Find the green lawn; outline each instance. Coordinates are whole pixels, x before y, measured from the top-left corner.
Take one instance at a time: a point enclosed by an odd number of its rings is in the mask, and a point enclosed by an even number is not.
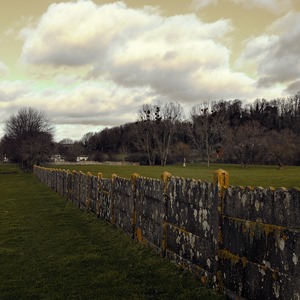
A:
[[[212,164],[210,168],[206,167],[205,165],[193,164],[188,164],[185,168],[181,165],[173,165],[164,167],[156,166],[151,167],[147,166],[122,166],[100,165],[77,165],[55,166],[50,166],[56,168],[61,168],[85,172],[90,172],[95,175],[99,172],[103,173],[104,177],[109,178],[114,173],[121,177],[130,178],[131,174],[136,173],[142,176],[156,178],[160,178],[161,175],[165,170],[175,176],[211,181],[213,180],[213,172],[218,169],[221,168],[229,172],[229,181],[230,185],[239,186],[250,186],[254,187],[258,186],[267,187],[284,187],[289,188],[296,187],[300,187],[300,167],[291,166],[287,166],[283,169],[279,169],[275,166],[250,166],[247,168],[243,168],[239,165],[221,164]]]
[[[50,190],[41,183],[31,174],[22,173],[13,165],[0,165],[0,264],[1,268],[0,277],[0,299],[110,299],[219,299],[224,298],[202,287],[199,280],[195,278],[188,272],[178,268],[146,247],[133,242],[130,238],[121,231],[92,215],[80,210],[75,206]]]

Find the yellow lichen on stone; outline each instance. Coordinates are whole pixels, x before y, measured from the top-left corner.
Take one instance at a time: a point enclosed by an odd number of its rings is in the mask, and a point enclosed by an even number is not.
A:
[[[208,281],[207,276],[203,275],[200,280],[201,280],[201,283],[205,285],[206,283],[207,285],[207,279]]]
[[[168,224],[165,220],[165,222],[163,222],[163,231],[162,246],[162,250],[164,253],[167,249],[167,228]]]
[[[140,175],[136,173],[134,173],[131,175],[131,179],[134,183],[139,176],[140,178]]]
[[[221,229],[219,229],[218,231],[218,235],[217,239],[218,237],[218,241],[221,245],[223,242],[223,237]]]
[[[224,286],[222,278],[222,274],[221,270],[219,270],[216,275],[217,281],[217,289],[221,292],[223,292],[224,288]]]
[[[142,233],[142,231],[140,227],[137,227],[136,229],[136,233],[137,241],[140,243],[145,243]]]
[[[231,262],[235,264],[239,262],[240,258],[239,256],[233,254],[227,250],[223,249],[225,250],[219,250],[219,257],[226,258],[224,259],[229,259]]]
[[[246,257],[242,257],[241,259],[243,267],[244,268],[245,268],[248,262],[248,259]]]
[[[135,194],[136,190],[137,179],[140,177],[139,174],[135,173],[131,175],[132,188]]]
[[[162,173],[161,178],[162,181],[166,184],[169,180],[171,176],[171,174],[167,172],[163,172],[165,173]]]
[[[219,169],[214,172],[214,181],[213,179],[214,184],[220,186],[218,187],[228,188],[229,186],[229,173],[226,171],[222,169]]]

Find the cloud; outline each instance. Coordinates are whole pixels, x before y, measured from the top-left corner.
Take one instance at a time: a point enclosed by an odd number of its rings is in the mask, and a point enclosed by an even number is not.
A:
[[[30,90],[29,86],[31,82],[27,82],[25,83],[22,81],[10,81],[2,80],[4,81],[0,81],[0,104],[2,109],[4,103],[6,107],[9,103],[10,102],[16,100],[14,99],[18,99],[22,100],[24,94],[27,94]]]
[[[271,13],[278,14],[286,13],[286,12],[290,11],[293,7],[293,0],[250,0],[252,1],[246,0],[229,0],[234,3],[242,5],[247,9],[257,9],[255,8],[263,9]]]
[[[159,97],[165,98],[173,101],[185,101],[193,104],[201,98],[214,97],[220,97],[224,98],[244,96],[244,84],[248,85],[248,91],[253,81],[244,74],[231,71],[230,66],[230,51],[223,42],[233,29],[231,21],[222,19],[211,23],[206,23],[202,21],[193,14],[181,15],[167,17],[160,15],[158,10],[148,7],[141,9],[133,9],[120,2],[98,6],[91,1],[79,1],[51,5],[35,27],[22,29],[22,35],[25,39],[22,51],[21,60],[26,66],[35,65],[61,67],[85,67],[90,71],[85,74],[86,78],[101,80],[109,80],[125,88],[149,89]],[[228,75],[226,79],[222,78],[222,82],[226,81],[227,86],[225,90],[215,82],[211,75],[219,73]]]
[[[218,2],[218,0],[193,0],[190,6],[190,7],[192,10],[196,10],[197,11],[202,9],[208,6],[212,5],[216,5]]]
[[[9,69],[4,63],[0,61],[0,78],[3,77],[7,76],[9,73]]]
[[[291,12],[277,20],[269,27],[266,34],[249,39],[246,44],[245,49],[238,61],[238,66],[244,66],[248,64],[255,65],[257,74],[259,78],[258,82],[258,86],[265,87],[269,87],[275,84],[286,84],[294,86],[293,83],[299,81],[300,77],[300,59],[299,61],[300,46],[299,42],[300,38],[300,12]]]
[[[286,93],[290,95],[296,95],[300,90],[300,79],[298,80],[297,80],[293,82],[288,86],[287,87],[285,90]]]
[[[4,81],[0,81],[0,121],[3,122],[11,115],[16,113],[21,107],[28,106],[44,111],[51,117],[58,128],[58,140],[65,137],[78,138],[84,135],[87,131],[80,131],[89,128],[95,128],[95,131],[99,131],[105,127],[109,127],[116,126],[135,121],[139,107],[146,102],[157,102],[156,96],[150,89],[129,89],[118,86],[109,81],[100,83],[92,80],[87,81],[78,80],[74,77],[66,78],[59,78],[56,86],[37,89],[38,82],[30,81],[18,81],[12,82]],[[63,128],[74,128],[70,131],[68,136],[59,136],[64,132]],[[68,85],[71,81],[72,85]],[[77,84],[74,84],[75,80]]]

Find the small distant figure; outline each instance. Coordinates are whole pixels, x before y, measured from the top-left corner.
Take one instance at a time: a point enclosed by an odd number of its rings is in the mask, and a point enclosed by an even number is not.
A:
[[[186,167],[186,160],[184,156],[183,161],[183,167]]]

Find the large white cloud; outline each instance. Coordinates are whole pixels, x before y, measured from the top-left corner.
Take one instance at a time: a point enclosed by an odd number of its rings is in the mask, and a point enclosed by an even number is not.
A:
[[[30,29],[26,28],[22,32],[25,42],[22,51],[21,60],[26,64],[62,66],[87,66],[90,70],[87,76],[100,79],[106,78],[113,81],[117,84],[128,87],[150,88],[156,94],[174,101],[186,101],[192,103],[202,98],[213,97],[244,97],[245,85],[250,92],[253,81],[245,75],[230,70],[230,51],[222,42],[233,29],[230,20],[221,20],[211,23],[204,23],[193,14],[167,17],[162,16],[155,10],[150,8],[138,9],[131,9],[121,2],[98,6],[90,1],[79,1],[51,5],[48,10],[41,18],[36,27]],[[222,81],[226,81],[226,90],[214,80],[220,76],[212,77],[211,73],[228,74]]]
[[[247,41],[245,49],[238,61],[240,65],[251,64],[256,67],[257,75],[259,76],[258,85],[264,87],[270,87],[275,84],[286,84],[292,86],[290,92],[294,93],[297,86],[300,86],[295,82],[299,82],[300,78],[300,12],[291,12],[280,18],[269,27],[266,34],[252,38]]]

